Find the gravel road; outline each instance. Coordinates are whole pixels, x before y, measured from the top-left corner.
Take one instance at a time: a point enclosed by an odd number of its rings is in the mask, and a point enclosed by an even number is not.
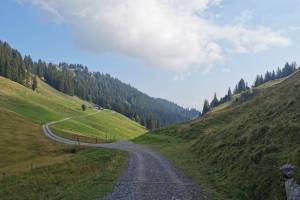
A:
[[[114,143],[101,144],[79,143],[83,146],[100,147],[124,150],[129,152],[129,159],[127,167],[119,179],[112,193],[105,197],[105,200],[207,200],[206,196],[202,192],[200,187],[191,181],[179,170],[175,168],[169,160],[159,153],[152,150],[144,146],[127,141],[119,141]],[[63,138],[56,135],[49,129],[49,125],[61,122],[69,119],[70,118],[59,121],[50,123],[43,125],[44,134],[51,139],[64,144],[76,145],[78,142]]]

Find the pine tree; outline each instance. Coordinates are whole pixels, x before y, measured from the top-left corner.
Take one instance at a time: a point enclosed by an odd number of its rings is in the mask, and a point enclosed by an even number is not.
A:
[[[33,79],[32,88],[33,91],[35,91],[38,86],[37,78],[36,74]]]
[[[282,71],[278,66],[276,74],[276,78],[281,78],[282,76]]]
[[[274,70],[272,72],[271,78],[272,76],[272,80],[276,79],[276,74]]]
[[[256,87],[262,84],[263,84],[264,81],[262,75],[257,75],[256,79],[254,83],[255,88]]]
[[[84,112],[86,109],[86,105],[84,104],[82,104],[81,107]]]
[[[235,88],[234,93],[235,94],[241,93],[242,92],[246,90],[247,89],[247,85],[243,78],[238,82],[238,83]]]
[[[209,112],[210,111],[210,107],[209,103],[207,99],[205,99],[203,107],[202,112],[203,115]]]
[[[212,108],[215,107],[219,105],[219,101],[217,97],[216,93],[214,93],[214,97],[210,104],[211,109]]]
[[[230,87],[228,90],[227,97],[228,95],[228,100],[230,100],[232,96],[232,92]]]

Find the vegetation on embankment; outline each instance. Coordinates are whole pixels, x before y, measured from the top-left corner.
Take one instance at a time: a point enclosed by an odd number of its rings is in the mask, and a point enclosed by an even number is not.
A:
[[[282,181],[281,174],[279,170],[280,166],[286,163],[293,163],[298,169],[300,165],[300,78],[300,72],[296,72],[295,74],[282,82],[268,87],[260,87],[248,101],[244,100],[240,103],[229,106],[219,111],[213,112],[192,121],[159,129],[137,139],[136,142],[148,143],[157,145],[180,167],[185,170],[187,174],[196,179],[206,188],[213,188],[213,190],[206,189],[217,199],[219,197],[237,200],[278,200],[283,198],[282,193]],[[164,135],[163,140],[159,136]]]
[[[127,156],[126,152],[97,148],[81,148],[77,146],[68,146],[55,143],[42,135],[41,125],[6,109],[0,108],[0,125],[0,197],[4,200],[19,200],[60,199],[97,199],[112,191],[115,182],[121,172]]]

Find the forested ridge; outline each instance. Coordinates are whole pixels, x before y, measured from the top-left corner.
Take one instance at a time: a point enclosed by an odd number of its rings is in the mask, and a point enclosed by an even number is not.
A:
[[[164,99],[153,98],[141,92],[128,84],[126,84],[108,74],[97,72],[90,72],[87,67],[80,64],[70,64],[62,62],[58,64],[50,63],[41,60],[33,61],[30,56],[22,56],[18,50],[11,48],[8,43],[0,41],[0,75],[10,79],[34,90],[38,87],[36,81],[37,77],[43,80],[56,89],[70,95],[75,95],[83,99],[94,103],[106,108],[112,109],[125,115],[130,118],[135,120],[150,129],[153,129],[163,125],[184,121],[195,117],[199,115],[198,111],[194,109],[186,109]]]
[[[219,99],[218,100],[217,95],[215,92],[213,98],[211,102],[209,102],[206,98],[204,101],[202,112],[200,115],[203,115],[207,113],[213,108],[218,106],[226,102],[231,100],[232,96],[238,94],[242,93],[251,89],[248,85],[248,84],[242,77],[239,82],[236,85],[232,93],[231,88],[229,88],[227,94]],[[287,62],[284,66],[283,68],[277,68],[276,73],[275,70],[271,71],[267,71],[264,76],[261,74],[256,76],[255,80],[252,86],[250,87],[254,88],[259,86],[269,81],[270,81],[286,77],[292,74],[298,70],[300,69],[300,67],[298,68],[296,62],[289,63]]]

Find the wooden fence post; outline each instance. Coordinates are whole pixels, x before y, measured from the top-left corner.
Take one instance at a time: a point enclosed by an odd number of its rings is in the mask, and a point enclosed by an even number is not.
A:
[[[80,143],[78,135],[77,137],[77,141],[79,146],[80,146]]]

